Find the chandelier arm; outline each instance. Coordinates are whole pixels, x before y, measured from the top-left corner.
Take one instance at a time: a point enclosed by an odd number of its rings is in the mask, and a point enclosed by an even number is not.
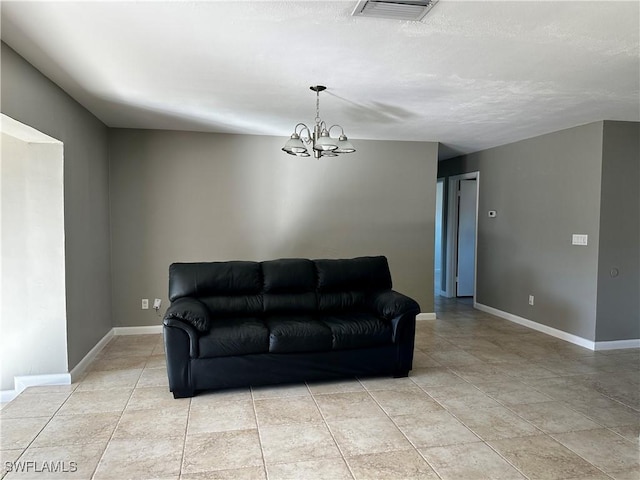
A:
[[[311,142],[312,137],[311,130],[303,123],[299,123],[295,126],[294,131],[297,135],[298,134],[303,141],[308,144]],[[305,129],[307,133],[307,137],[305,139],[302,135]],[[299,132],[298,131],[298,127],[302,127]]]
[[[326,130],[330,133],[331,129],[335,127],[340,128],[341,130],[341,135],[344,135],[344,130],[342,126],[338,124],[335,124],[333,125]]]

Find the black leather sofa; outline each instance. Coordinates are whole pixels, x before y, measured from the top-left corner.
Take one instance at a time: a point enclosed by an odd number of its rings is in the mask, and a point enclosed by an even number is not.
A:
[[[190,397],[200,390],[216,389],[373,375],[407,376],[412,367],[416,315],[420,309],[415,301],[393,290],[387,259],[381,256],[333,260],[284,259],[261,262],[238,261],[201,263],[173,263],[169,272],[169,298],[171,302],[163,321],[164,338],[169,384],[175,398]]]

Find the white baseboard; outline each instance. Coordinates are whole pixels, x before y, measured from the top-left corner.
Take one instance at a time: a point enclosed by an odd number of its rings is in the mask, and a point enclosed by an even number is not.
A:
[[[43,374],[37,375],[15,376],[14,379],[15,389],[20,391],[20,392],[29,387],[33,386],[56,385],[71,385],[71,375],[68,373],[61,373],[59,374]]]
[[[640,339],[630,339],[626,340],[606,341],[601,341],[595,342],[595,350],[598,351],[610,350],[625,349],[640,348]]]
[[[3,403],[11,401],[27,388],[33,386],[56,385],[71,385],[71,375],[68,373],[60,373],[58,374],[44,374],[32,375],[14,376],[14,389],[0,391],[0,402]]]
[[[105,335],[83,358],[71,371],[70,373],[72,381],[76,381],[82,376],[99,353],[104,348],[114,335],[114,330],[112,327]]]
[[[108,331],[105,335],[83,358],[69,373],[19,376],[14,377],[14,390],[4,390],[0,391],[0,403],[10,402],[26,388],[32,386],[55,385],[68,385],[77,380],[83,375],[99,353],[114,336],[121,335],[157,334],[162,332],[162,325],[154,326],[124,327],[115,327]]]
[[[506,312],[475,302],[474,303],[474,308],[510,321],[526,327],[549,335],[569,342],[591,350],[595,350],[596,343],[592,341],[546,325],[541,324],[513,314]]]
[[[4,390],[0,391],[0,403],[6,403],[12,401],[18,394],[19,393],[15,390]]]
[[[478,303],[474,303],[474,308],[535,330],[555,337],[594,351],[640,348],[640,339],[630,339],[611,341],[592,341],[536,322]]]
[[[99,353],[114,336],[129,335],[154,334],[162,333],[162,325],[158,325],[156,326],[122,327],[113,327],[85,356],[71,371],[71,375],[72,381],[75,381],[82,376]]]
[[[429,320],[436,320],[436,314],[434,313],[419,313],[416,317],[417,322],[418,321]]]
[[[125,335],[131,335],[154,334],[158,334],[162,333],[163,329],[163,325],[155,325],[151,326],[147,326],[125,327],[114,327],[112,330],[115,336]]]

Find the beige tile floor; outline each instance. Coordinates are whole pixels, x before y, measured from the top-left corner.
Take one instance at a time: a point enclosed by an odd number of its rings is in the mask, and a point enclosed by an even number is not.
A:
[[[2,478],[75,479],[160,479],[164,480],[227,479],[331,479],[453,479],[640,479],[640,350],[592,352],[472,309],[466,302],[438,300],[439,320],[418,322],[414,368],[408,379],[380,378],[203,393],[191,399],[174,400],[168,391],[161,335],[125,336],[113,338],[82,380],[70,386],[30,388],[0,410]],[[33,462],[30,473],[7,472],[6,462]],[[33,464],[43,471],[46,463],[75,472],[34,473]]]

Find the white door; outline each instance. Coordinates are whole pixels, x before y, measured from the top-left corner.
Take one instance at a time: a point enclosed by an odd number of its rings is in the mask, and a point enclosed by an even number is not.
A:
[[[459,185],[458,208],[458,230],[457,253],[457,281],[456,296],[461,297],[470,296],[474,296],[475,266],[476,215],[477,183],[475,179],[460,180]]]

